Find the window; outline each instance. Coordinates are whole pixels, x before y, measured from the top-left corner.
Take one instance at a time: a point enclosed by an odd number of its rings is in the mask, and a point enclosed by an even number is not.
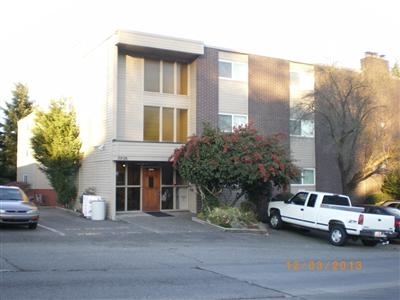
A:
[[[183,95],[187,95],[188,93],[188,66],[187,64],[177,63],[177,90],[178,94]]]
[[[140,204],[141,192],[140,186],[141,182],[140,175],[140,166],[132,163],[118,162],[116,164],[116,211],[125,211],[140,210]]]
[[[176,138],[177,142],[185,143],[187,141],[188,133],[187,127],[188,121],[188,114],[186,109],[177,109],[177,117],[176,121],[177,131],[176,129],[177,136]]]
[[[309,120],[291,119],[290,122],[290,135],[295,136],[310,137],[314,137],[314,120]]]
[[[156,60],[153,60],[145,59],[144,68],[144,89],[145,91],[154,92],[159,92],[160,90],[160,62]]]
[[[163,85],[162,83],[163,89],[163,93],[175,94],[174,93],[174,63],[164,61],[162,65],[163,73]]]
[[[174,109],[172,108],[164,108],[162,109],[163,113],[163,117],[162,115],[163,121],[162,132],[163,132],[162,136],[162,140],[165,142],[173,142],[174,140]]]
[[[304,205],[307,198],[307,193],[299,193],[295,195],[290,201],[290,203],[297,205],[301,205],[302,206]]]
[[[313,90],[314,88],[314,71],[309,71],[303,70],[305,71],[293,72],[295,71],[290,72],[290,82],[291,86],[297,89],[302,90]]]
[[[144,140],[147,141],[156,141],[158,142],[160,140],[159,135],[160,135],[159,131],[160,125],[159,107],[144,106]]]
[[[183,143],[187,141],[188,123],[188,113],[186,109],[178,109],[163,107],[144,106],[144,122],[143,137],[144,141],[153,142],[179,142]]]
[[[350,206],[348,198],[337,195],[332,195],[334,196],[324,196],[322,202],[322,204],[339,205],[346,206]]]
[[[162,91],[162,93],[172,94],[187,95],[188,93],[188,65],[186,64],[166,61],[155,60],[149,59],[144,59],[144,90],[150,92],[158,92]]]
[[[234,62],[230,61],[220,60],[219,63],[219,77],[221,78],[225,78],[235,80],[248,82],[248,64],[246,63],[238,62]]]
[[[226,132],[232,132],[233,128],[245,125],[248,123],[247,115],[241,115],[223,114],[219,114],[218,119],[218,126],[221,131]]]
[[[307,203],[307,207],[314,207],[316,202],[317,196],[316,194],[311,194],[309,197],[309,199]]]
[[[292,180],[291,184],[298,185],[314,185],[315,183],[315,169],[307,168],[309,169],[302,169],[301,172],[301,177],[294,180]]]

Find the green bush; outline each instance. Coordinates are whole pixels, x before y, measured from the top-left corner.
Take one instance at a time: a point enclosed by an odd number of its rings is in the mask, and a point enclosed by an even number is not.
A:
[[[257,219],[255,214],[251,211],[244,211],[234,207],[215,207],[205,218],[210,222],[216,225],[227,228],[238,227],[246,227],[250,225],[253,225],[257,223]]]
[[[244,201],[240,203],[240,210],[244,211],[242,212],[246,212],[250,211],[255,213],[257,209],[256,205],[253,202],[249,201]]]
[[[377,204],[386,200],[388,200],[392,198],[391,196],[385,193],[374,193],[376,194],[367,195],[365,199],[365,203],[367,204],[371,204],[372,205]]]

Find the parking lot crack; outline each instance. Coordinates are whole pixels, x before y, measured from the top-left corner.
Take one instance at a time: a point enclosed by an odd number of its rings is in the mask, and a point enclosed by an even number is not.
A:
[[[21,268],[17,265],[13,263],[8,259],[4,257],[1,258],[6,262],[6,263],[14,268],[15,268],[15,270],[11,270],[0,268],[1,271],[4,272],[20,272],[25,271],[25,270]]]
[[[272,295],[267,296],[267,298],[271,299],[290,298],[302,300],[306,300],[306,299],[283,291],[267,287],[254,282],[248,280],[244,280],[234,277],[212,270],[203,267],[197,266],[194,269],[202,271],[207,272],[233,280],[248,284],[249,285],[260,288],[267,291],[275,293]],[[258,299],[253,297],[254,298],[236,298],[239,299]],[[230,298],[230,300],[235,300],[235,298]],[[260,299],[266,299],[265,295],[264,297]]]

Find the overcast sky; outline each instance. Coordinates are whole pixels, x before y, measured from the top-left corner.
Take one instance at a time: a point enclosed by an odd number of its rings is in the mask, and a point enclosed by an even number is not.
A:
[[[30,91],[30,99],[38,103],[46,103],[51,99],[71,96],[69,92],[69,76],[78,70],[76,60],[88,46],[99,43],[117,29],[122,29],[152,33],[201,41],[208,45],[310,63],[334,64],[357,69],[365,51],[372,51],[386,56],[391,66],[400,59],[400,1],[396,0],[235,0],[48,0],[1,0],[0,5],[0,106],[4,108],[4,102],[11,100],[14,83],[21,82],[26,84]]]

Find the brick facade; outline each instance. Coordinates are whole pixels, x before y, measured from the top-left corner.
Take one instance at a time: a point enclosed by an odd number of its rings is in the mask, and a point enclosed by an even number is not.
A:
[[[196,131],[197,134],[201,134],[203,130],[203,123],[208,123],[215,128],[218,124],[218,49],[206,48],[204,50],[204,55],[197,59],[197,100]]]
[[[289,81],[289,62],[284,60],[277,59],[253,55],[249,55],[249,121],[253,123],[255,127],[259,130],[260,134],[269,135],[279,133],[285,136],[283,142],[287,150],[289,150],[289,130],[290,108]]]

